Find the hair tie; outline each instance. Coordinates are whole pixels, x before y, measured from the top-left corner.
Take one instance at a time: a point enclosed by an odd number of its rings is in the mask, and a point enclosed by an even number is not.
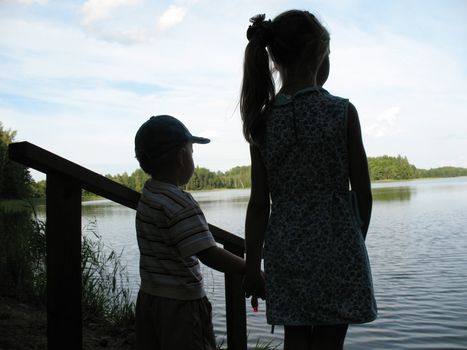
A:
[[[265,21],[265,14],[258,14],[248,20],[253,24],[248,27],[247,34],[247,38],[249,41],[256,40],[263,46],[265,47],[272,43],[273,38],[272,21],[270,20]]]

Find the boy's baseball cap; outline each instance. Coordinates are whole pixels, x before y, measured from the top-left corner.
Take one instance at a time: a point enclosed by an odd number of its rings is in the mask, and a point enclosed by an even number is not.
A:
[[[135,152],[138,159],[141,157],[146,157],[155,160],[159,158],[176,146],[189,142],[202,144],[206,144],[210,142],[209,139],[201,137],[193,136],[181,121],[169,115],[161,115],[152,117],[140,126],[136,134],[135,139]]]

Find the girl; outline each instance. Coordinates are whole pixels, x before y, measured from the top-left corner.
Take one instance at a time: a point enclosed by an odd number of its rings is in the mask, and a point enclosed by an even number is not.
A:
[[[245,52],[244,71],[240,102],[244,136],[250,144],[252,185],[246,220],[246,266],[245,288],[248,295],[266,296],[266,311],[268,324],[284,325],[285,334],[284,349],[342,349],[349,323],[361,323],[373,321],[377,314],[369,262],[364,242],[370,219],[372,201],[367,161],[362,141],[357,110],[348,100],[328,94],[322,87],[329,74],[329,33],[312,14],[306,11],[291,10],[281,14],[272,21],[264,21],[264,14],[253,17],[247,32],[248,44]],[[281,87],[276,96],[273,77],[270,67],[270,58],[280,75]],[[259,266],[264,255],[265,282]]]

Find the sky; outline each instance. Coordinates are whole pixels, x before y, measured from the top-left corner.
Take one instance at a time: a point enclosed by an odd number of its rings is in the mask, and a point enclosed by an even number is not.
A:
[[[249,164],[249,148],[242,135],[238,103],[242,74],[243,56],[249,17],[264,12],[267,18],[273,18],[287,9],[305,9],[315,14],[331,33],[331,72],[325,87],[330,93],[350,99],[359,112],[367,156],[402,155],[419,168],[429,168],[448,165],[467,167],[467,1],[393,0],[326,0],[304,1],[266,0],[161,0],[0,0],[0,120],[4,128],[17,130],[16,141],[28,141],[101,174],[131,173],[139,167],[134,155],[134,136],[139,126],[153,115],[168,114],[179,118],[194,135],[209,137],[212,143],[193,147],[196,165],[223,172],[235,166]],[[34,179],[44,179],[44,175],[32,171]]]

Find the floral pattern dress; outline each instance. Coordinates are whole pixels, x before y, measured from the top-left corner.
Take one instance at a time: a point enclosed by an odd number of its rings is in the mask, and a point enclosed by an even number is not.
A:
[[[347,112],[348,100],[331,95],[322,88],[311,87],[291,95],[277,95],[274,105],[266,120],[266,133],[258,145],[266,169],[272,204],[264,245],[264,265],[266,277],[266,311],[268,323],[280,325],[323,325],[370,322],[376,318],[377,310],[373,289],[369,259],[360,227],[361,223],[354,192],[349,191],[347,136]]]

